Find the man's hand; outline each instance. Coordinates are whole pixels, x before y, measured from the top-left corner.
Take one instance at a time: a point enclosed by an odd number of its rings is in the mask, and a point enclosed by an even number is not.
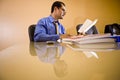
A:
[[[60,35],[60,38],[69,38],[73,35],[67,34],[64,34]]]
[[[85,36],[83,35],[74,35],[76,36],[72,36],[69,38],[74,39],[81,38]]]
[[[60,35],[61,40],[63,38],[69,38],[73,39],[80,38],[84,37],[86,35],[73,35],[67,34],[64,34]]]

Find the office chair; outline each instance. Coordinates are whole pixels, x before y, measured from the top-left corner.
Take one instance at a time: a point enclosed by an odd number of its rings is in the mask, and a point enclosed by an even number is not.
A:
[[[112,23],[114,24],[109,24],[105,25],[104,33],[111,33],[111,35],[120,35],[120,25],[116,23]]]
[[[28,31],[30,41],[34,41],[34,33],[36,25],[34,24],[33,24],[29,26]]]
[[[89,29],[86,33],[87,34],[98,34],[98,31],[95,25]],[[80,34],[78,31],[82,25],[83,24],[78,24],[76,27],[77,35]]]

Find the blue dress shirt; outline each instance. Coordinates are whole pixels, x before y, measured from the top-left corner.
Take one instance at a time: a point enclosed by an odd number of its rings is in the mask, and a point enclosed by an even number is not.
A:
[[[56,33],[56,29],[54,23],[55,20],[54,19],[52,16],[48,16],[48,17],[43,18],[39,20],[36,26],[34,36],[34,41],[38,42],[38,41],[42,42],[49,41],[56,41],[61,37],[57,34]],[[58,21],[59,34],[65,34],[65,29],[61,23],[59,22]]]

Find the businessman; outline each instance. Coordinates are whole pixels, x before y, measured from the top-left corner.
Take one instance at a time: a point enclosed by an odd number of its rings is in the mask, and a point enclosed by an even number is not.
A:
[[[51,8],[51,12],[50,16],[46,17],[43,18],[39,20],[36,26],[34,36],[34,41],[36,42],[40,42],[53,41],[57,41],[59,39],[66,37],[70,37],[70,35],[68,34],[66,34],[64,26],[58,21],[61,19],[63,19],[64,15],[65,17],[66,12],[66,8],[64,3],[60,1],[56,1],[52,4]]]

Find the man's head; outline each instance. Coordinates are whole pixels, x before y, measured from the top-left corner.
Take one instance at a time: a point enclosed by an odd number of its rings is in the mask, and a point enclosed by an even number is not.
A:
[[[63,2],[59,1],[55,1],[52,5],[51,9],[51,13],[54,18],[57,19],[63,19],[64,15],[66,14],[66,10],[65,5]]]

